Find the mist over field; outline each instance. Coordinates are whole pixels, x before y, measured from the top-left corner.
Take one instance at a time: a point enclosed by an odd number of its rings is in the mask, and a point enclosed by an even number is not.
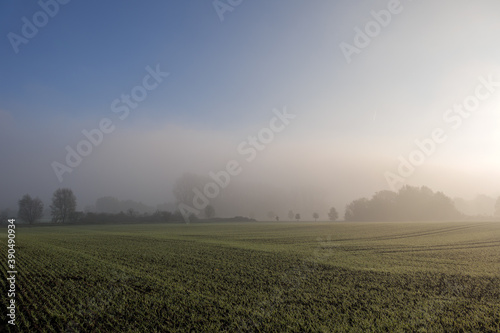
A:
[[[500,4],[495,1],[460,1],[431,2],[393,1],[286,2],[244,1],[227,11],[210,2],[192,4],[177,2],[137,4],[130,2],[76,2],[51,4],[48,10],[56,13],[36,26],[33,17],[45,7],[35,3],[0,4],[2,43],[0,106],[1,206],[14,208],[24,193],[40,197],[47,207],[56,188],[72,188],[77,198],[77,210],[92,209],[97,199],[108,196],[140,202],[155,209],[160,205],[175,206],[174,184],[187,172],[210,180],[210,174],[226,170],[228,162],[236,161],[241,169],[212,201],[218,216],[251,215],[265,220],[270,210],[283,217],[291,210],[302,212],[306,220],[317,210],[323,220],[332,205],[341,213],[349,202],[385,190],[398,190],[402,185],[427,186],[457,200],[462,213],[493,215],[493,202],[500,194],[500,112],[500,49],[497,42]],[[489,203],[471,204],[481,194]],[[278,112],[290,116],[273,121]]]
[[[0,332],[500,332],[500,2],[496,0],[315,0],[97,1],[46,0],[26,1],[0,1],[0,227],[0,261],[1,317]]]

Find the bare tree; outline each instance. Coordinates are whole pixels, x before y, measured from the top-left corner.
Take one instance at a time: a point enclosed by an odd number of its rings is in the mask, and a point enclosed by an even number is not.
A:
[[[180,178],[176,180],[175,185],[174,183],[173,193],[178,203],[183,203],[188,205],[192,205],[195,194],[194,189],[198,189],[202,191],[206,181],[203,177],[193,173],[184,173]]]
[[[205,213],[206,218],[213,218],[215,215],[215,210],[213,206],[211,205],[207,205],[204,210],[204,215]]]
[[[73,193],[71,189],[67,188],[60,188],[55,191],[53,195],[51,207],[51,213],[53,222],[60,223],[64,223],[69,221],[73,216],[75,212],[76,206],[76,198]]]
[[[315,220],[316,222],[319,217],[319,214],[315,212],[314,214],[313,212],[313,217]]]
[[[136,212],[133,208],[129,208],[128,210],[127,208],[127,215],[131,217],[135,217],[134,218],[138,216],[138,212]]]
[[[295,216],[295,218],[298,222],[301,218],[301,217],[299,213],[298,212]]]
[[[43,204],[39,198],[31,198],[31,195],[26,194],[19,200],[18,204],[19,206],[18,217],[30,224],[32,224],[42,217],[43,213]]]
[[[332,221],[336,221],[338,218],[338,213],[334,207],[331,207],[330,212],[329,210],[328,216],[331,222]]]

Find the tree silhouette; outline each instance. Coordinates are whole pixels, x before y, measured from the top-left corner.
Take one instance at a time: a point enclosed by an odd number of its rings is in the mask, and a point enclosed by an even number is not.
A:
[[[355,200],[346,206],[345,215],[345,221],[365,221],[370,219],[369,214],[369,201],[365,198]]]
[[[319,214],[315,212],[314,214],[313,212],[313,218],[315,219],[315,223],[319,217]]]
[[[178,203],[183,203],[189,205],[193,205],[193,201],[195,194],[194,189],[202,190],[204,185],[206,184],[206,179],[199,175],[192,173],[184,173],[180,178],[176,180],[175,185],[174,183],[173,193]]]
[[[298,212],[295,216],[295,218],[298,222],[301,218],[301,217],[299,213]]]
[[[67,222],[72,219],[75,212],[76,206],[76,198],[73,193],[71,189],[67,188],[60,188],[55,191],[53,195],[52,202],[50,206],[52,218],[53,222],[58,223],[63,223]]]
[[[205,207],[204,212],[206,218],[213,218],[215,215],[215,210],[213,206],[211,205],[209,205]]]
[[[43,204],[39,198],[32,199],[30,195],[26,194],[19,200],[18,204],[19,206],[18,217],[30,224],[32,224],[42,217],[43,213]]]
[[[338,213],[334,207],[332,207],[329,212],[328,215],[330,221],[336,221],[338,218]]]
[[[455,207],[452,200],[441,192],[434,192],[426,186],[420,187],[404,186],[398,192],[384,191],[377,192],[370,200],[363,198],[355,200],[346,206],[345,221],[388,221],[401,220],[424,221],[454,219],[462,216]]]

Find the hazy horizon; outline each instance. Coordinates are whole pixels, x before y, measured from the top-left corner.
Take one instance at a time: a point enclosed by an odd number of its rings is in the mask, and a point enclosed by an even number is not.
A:
[[[324,219],[327,207],[335,206],[340,213],[350,201],[391,187],[387,173],[403,178],[407,185],[427,186],[446,195],[471,200],[480,195],[496,198],[500,195],[500,47],[498,43],[500,2],[443,1],[438,3],[408,1],[319,1],[312,3],[297,1],[244,1],[221,14],[211,2],[67,2],[45,10],[47,19],[27,38],[26,20],[32,24],[37,13],[45,11],[39,3],[0,4],[2,42],[0,72],[5,79],[0,84],[0,154],[2,158],[0,208],[17,207],[17,202],[25,193],[40,197],[47,208],[56,188],[71,188],[76,196],[79,210],[105,196],[137,201],[153,206],[176,200],[172,192],[175,183],[185,172],[206,176],[226,169],[229,161],[236,161],[240,170],[214,200],[226,200],[228,207],[215,207],[221,214],[264,215],[268,211],[319,210]],[[356,46],[356,32],[370,25],[380,28],[364,47]],[[82,159],[69,159],[76,166],[68,166],[67,149],[85,151],[84,141],[95,141]],[[419,161],[405,176],[398,169],[401,159]],[[346,56],[346,44],[359,50]],[[389,19],[379,13],[393,11]]]

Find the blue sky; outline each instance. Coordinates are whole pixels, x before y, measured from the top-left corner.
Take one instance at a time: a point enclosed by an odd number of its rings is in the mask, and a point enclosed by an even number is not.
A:
[[[8,0],[0,4],[0,58],[0,122],[1,136],[0,153],[7,158],[0,181],[1,188],[10,188],[0,198],[7,205],[13,205],[24,192],[39,196],[48,204],[51,193],[60,186],[73,187],[82,207],[100,196],[109,195],[155,204],[172,200],[171,189],[173,183],[185,170],[204,174],[222,167],[228,160],[239,157],[235,149],[240,142],[267,124],[274,108],[286,108],[297,117],[234,182],[270,184],[289,192],[291,188],[311,188],[322,194],[325,202],[342,206],[351,200],[388,187],[384,172],[396,172],[399,155],[406,156],[415,148],[414,140],[426,138],[435,127],[445,127],[450,138],[406,181],[415,185],[426,185],[454,196],[498,195],[499,166],[500,126],[498,91],[455,131],[449,131],[443,121],[445,111],[471,94],[478,83],[478,77],[493,74],[500,80],[500,49],[498,45],[500,4],[494,1],[400,1],[400,10],[370,43],[348,63],[339,46],[343,42],[354,44],[355,30],[374,20],[372,11],[386,10],[392,1],[254,1],[244,0],[220,19],[211,1],[72,1],[59,5],[58,11],[16,54],[9,40],[8,33],[22,34],[23,16],[30,20],[43,8],[36,2]],[[67,146],[75,147],[83,138],[81,130],[96,128],[103,117],[111,119],[116,129],[60,183],[51,166],[54,161],[64,162]],[[157,67],[170,74],[122,121],[112,112],[111,103],[142,83],[147,67]],[[255,196],[266,189],[255,189]]]
[[[186,2],[179,1],[151,2],[146,5],[135,2],[72,2],[61,6],[56,16],[50,20],[28,44],[19,46],[20,54],[14,54],[7,39],[3,40],[3,57],[8,59],[8,66],[1,71],[11,79],[2,84],[2,97],[6,107],[21,116],[38,117],[44,120],[59,116],[80,117],[100,116],[109,109],[110,101],[134,85],[142,77],[145,66],[158,64],[172,75],[170,82],[157,94],[148,99],[141,107],[151,109],[148,114],[153,120],[175,118],[188,122],[214,123],[216,127],[233,122],[238,123],[244,113],[235,111],[245,106],[247,111],[255,110],[254,105],[272,107],[281,98],[285,103],[290,95],[304,90],[302,76],[328,73],[310,73],[315,59],[328,57],[333,61],[344,62],[328,38],[335,37],[321,30],[331,18],[324,15],[319,23],[317,10],[322,8],[336,9],[326,2],[311,7],[300,1],[291,1],[284,6],[279,2],[244,3],[224,15],[226,19],[221,23],[210,1]],[[22,16],[29,17],[41,9],[37,4],[11,7],[4,33],[20,31]],[[332,62],[330,74],[336,73]],[[329,53],[317,53],[318,48]],[[252,65],[258,63],[258,70]]]

